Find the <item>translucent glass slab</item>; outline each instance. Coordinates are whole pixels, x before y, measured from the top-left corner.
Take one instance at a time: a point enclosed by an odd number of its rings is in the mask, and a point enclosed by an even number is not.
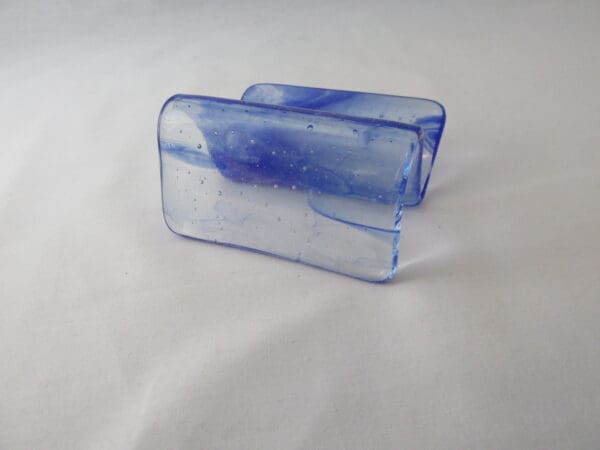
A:
[[[169,228],[176,233],[195,238],[260,251],[371,281],[383,281],[392,277],[396,269],[402,205],[424,190],[422,175],[423,153],[427,151],[427,136],[422,126],[377,118],[359,117],[302,107],[177,94],[168,100],[161,111],[158,126],[164,217]],[[264,95],[272,85],[257,85],[249,89],[245,95]]]

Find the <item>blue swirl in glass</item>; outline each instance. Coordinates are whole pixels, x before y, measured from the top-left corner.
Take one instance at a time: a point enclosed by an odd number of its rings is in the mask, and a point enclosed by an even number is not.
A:
[[[390,280],[396,273],[402,208],[419,204],[423,199],[445,122],[445,111],[439,103],[423,99],[274,84],[256,84],[247,89],[241,101],[194,95],[175,95],[166,101],[159,116],[158,131],[164,218],[169,228],[179,235],[253,250],[308,264],[369,281]]]

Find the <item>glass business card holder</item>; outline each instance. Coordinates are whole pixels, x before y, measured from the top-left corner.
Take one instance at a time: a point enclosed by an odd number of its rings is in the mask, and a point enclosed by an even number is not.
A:
[[[445,111],[439,103],[424,99],[273,84],[256,84],[247,89],[241,100],[235,100],[193,95],[175,95],[166,101],[159,115],[158,133],[164,218],[169,228],[180,235],[257,251],[304,263],[370,281],[386,281],[394,276],[397,265],[402,208],[419,204],[424,197],[445,121]]]

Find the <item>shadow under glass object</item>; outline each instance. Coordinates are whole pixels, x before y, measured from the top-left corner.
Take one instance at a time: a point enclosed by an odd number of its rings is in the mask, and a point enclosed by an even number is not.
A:
[[[369,281],[384,281],[393,277],[397,266],[400,225],[403,206],[417,205],[423,199],[445,121],[443,106],[430,100],[273,84],[256,84],[247,89],[241,101],[202,96],[174,95],[164,105],[159,116],[158,131],[164,217],[169,229],[181,235],[262,252],[312,265]]]

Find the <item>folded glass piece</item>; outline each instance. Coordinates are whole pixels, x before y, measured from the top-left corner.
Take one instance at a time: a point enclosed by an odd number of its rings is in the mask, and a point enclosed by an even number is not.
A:
[[[250,87],[241,101],[179,94],[167,100],[160,114],[158,128],[164,217],[170,230],[186,236],[251,249],[310,264],[370,281],[382,281],[392,277],[396,269],[402,205],[419,203],[423,195],[443,126],[443,110],[437,103],[425,100],[278,85],[261,84]],[[408,114],[406,122],[398,122],[398,114]],[[437,118],[435,131],[432,116]]]

